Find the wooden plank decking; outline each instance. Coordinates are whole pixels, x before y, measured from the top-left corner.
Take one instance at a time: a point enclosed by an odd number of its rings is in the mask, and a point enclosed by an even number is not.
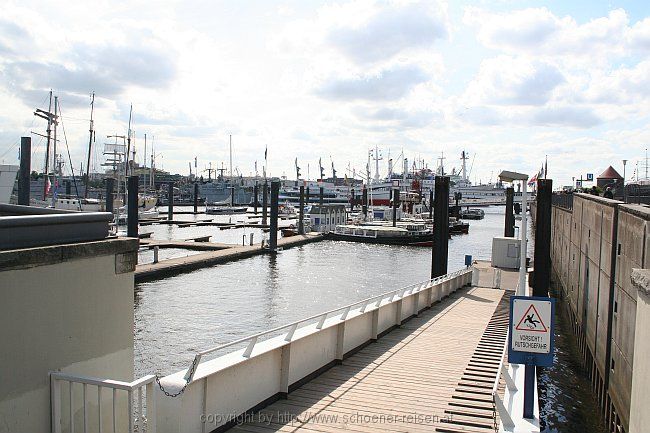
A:
[[[471,410],[477,405],[487,407],[487,388],[491,389],[487,376],[494,378],[492,360],[487,360],[485,371],[489,374],[468,377],[466,369],[480,372],[470,364],[482,360],[484,355],[476,355],[476,351],[483,351],[486,340],[498,350],[506,335],[502,333],[492,334],[490,329],[502,322],[501,317],[503,290],[480,288],[462,289],[346,359],[316,378],[289,393],[287,400],[280,400],[247,418],[247,422],[234,427],[232,431],[266,433],[273,431],[331,432],[345,430],[356,432],[373,432],[492,431],[491,411]],[[457,401],[460,386],[460,393],[476,397],[476,402],[471,400],[455,415],[448,404]],[[471,413],[477,414],[478,424],[461,420],[472,420]],[[460,418],[461,422],[449,423],[450,418]]]

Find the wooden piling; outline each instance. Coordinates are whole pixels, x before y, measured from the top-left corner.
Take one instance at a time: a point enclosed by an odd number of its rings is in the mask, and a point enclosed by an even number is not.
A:
[[[137,238],[138,236],[138,182],[139,178],[137,175],[128,177],[128,189],[127,220],[127,236]]]
[[[431,279],[447,274],[448,250],[449,226],[449,176],[435,176],[435,182],[434,211],[434,234],[432,252],[432,264]]]
[[[277,249],[278,217],[278,203],[280,182],[275,180],[271,182],[271,210],[270,233],[270,250],[274,253]]]
[[[510,187],[506,189],[506,201],[505,218],[504,237],[514,237],[515,232],[514,213],[514,187]]]
[[[170,182],[168,185],[168,220],[171,221],[173,220],[173,196],[174,198],[173,188],[174,184]]]
[[[304,197],[305,187],[300,185],[299,213],[298,214],[299,221],[298,222],[298,232],[300,235],[304,234],[304,221],[303,223],[304,215]]]
[[[538,179],[537,184],[536,207],[535,232],[534,259],[533,296],[538,296],[547,297],[550,284],[551,262],[550,254],[551,242],[551,224],[552,202],[552,179]]]

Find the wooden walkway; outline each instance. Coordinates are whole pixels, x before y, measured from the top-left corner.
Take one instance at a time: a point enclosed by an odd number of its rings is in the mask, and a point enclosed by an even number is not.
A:
[[[501,328],[506,297],[502,289],[470,288],[460,290],[441,302],[347,358],[343,362],[289,393],[287,399],[278,401],[247,418],[245,423],[233,427],[232,431],[264,433],[275,431],[331,432],[345,430],[361,432],[491,432],[494,427],[489,394],[496,374],[493,359],[500,360],[499,345],[503,346],[505,334]]]

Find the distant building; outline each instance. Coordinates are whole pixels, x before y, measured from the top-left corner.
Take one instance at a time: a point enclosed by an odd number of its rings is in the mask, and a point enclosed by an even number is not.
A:
[[[602,173],[597,177],[596,181],[596,185],[600,188],[604,189],[608,187],[611,187],[615,195],[617,191],[622,192],[623,190],[623,178],[611,165]]]
[[[333,231],[337,224],[345,224],[346,220],[346,208],[344,204],[326,204],[320,205],[316,204],[311,206],[309,213],[311,227],[313,231],[320,232],[326,232]]]

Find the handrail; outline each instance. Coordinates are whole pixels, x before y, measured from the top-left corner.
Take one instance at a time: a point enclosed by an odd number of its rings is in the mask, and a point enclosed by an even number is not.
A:
[[[498,388],[502,374],[505,380],[507,388],[511,391],[516,391],[517,387],[506,366],[505,361],[508,348],[509,336],[509,331],[508,329],[502,351],[497,373],[492,389],[493,406],[494,414],[494,426],[495,432],[498,431],[497,413],[505,428],[512,428],[516,425],[513,420],[498,393]]]
[[[154,391],[155,375],[148,375],[134,381],[128,382],[67,374],[58,372],[50,372],[51,390],[51,420],[53,433],[62,433],[62,390],[60,381],[68,382],[70,386],[67,390],[69,405],[69,414],[67,420],[70,426],[70,431],[74,431],[75,415],[75,403],[73,384],[77,383],[83,385],[82,390],[83,394],[82,401],[83,420],[82,431],[86,433],[90,430],[91,413],[88,408],[90,401],[87,386],[89,385],[97,387],[96,397],[97,413],[91,417],[96,419],[97,431],[103,432],[103,424],[108,420],[101,415],[104,407],[102,390],[106,388],[112,391],[112,396],[108,405],[112,410],[112,419],[111,423],[114,432],[118,430],[117,426],[119,421],[117,405],[117,391],[123,391],[127,393],[127,410],[128,432],[132,433],[145,431],[155,433],[156,429],[156,406],[154,398]]]
[[[329,316],[339,312],[343,312],[340,319],[342,321],[346,320],[347,316],[352,308],[362,305],[362,313],[372,310],[365,310],[369,305],[379,300],[379,305],[384,298],[390,298],[390,303],[408,294],[411,295],[415,293],[417,288],[418,292],[424,290],[431,284],[447,281],[465,273],[471,272],[471,268],[464,268],[445,275],[413,284],[364,299],[320,313],[268,330],[264,331],[198,352],[194,358],[184,377],[185,381],[189,383],[193,378],[198,366],[203,356],[240,344],[248,342],[249,343],[242,355],[247,358],[250,357],[255,345],[263,336],[287,329],[289,329],[285,338],[285,342],[291,342],[296,329],[300,324],[317,319],[319,319],[317,329],[323,326],[324,322]],[[378,304],[373,308],[379,308]],[[398,294],[398,298],[394,297]]]
[[[126,382],[107,379],[102,379],[93,377],[79,376],[71,375],[59,372],[51,372],[50,374],[54,379],[90,385],[111,388],[128,391],[132,391],[155,380],[155,375],[148,375],[136,380],[132,382]]]

